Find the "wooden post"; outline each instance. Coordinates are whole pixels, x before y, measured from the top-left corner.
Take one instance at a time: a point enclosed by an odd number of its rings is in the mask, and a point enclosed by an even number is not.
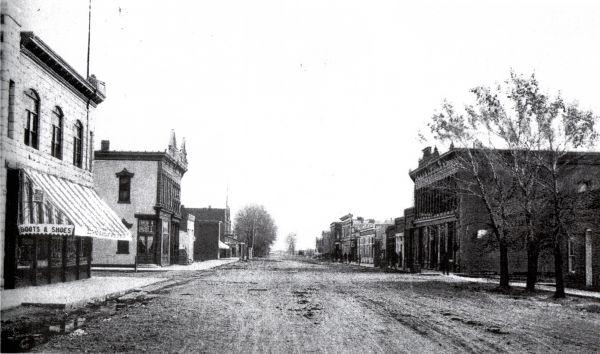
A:
[[[67,237],[69,236],[63,236],[62,239],[62,247],[61,258],[62,262],[61,267],[61,278],[62,282],[66,282],[66,277],[67,257],[67,248],[68,242]]]
[[[37,255],[38,239],[35,234],[34,236],[33,234],[33,242],[32,253],[33,251],[32,260],[32,283],[33,285],[37,285]]]

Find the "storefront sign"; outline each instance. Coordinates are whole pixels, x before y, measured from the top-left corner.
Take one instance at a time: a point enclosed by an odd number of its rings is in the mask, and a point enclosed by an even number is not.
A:
[[[69,236],[73,236],[75,225],[46,224],[22,224],[18,226],[19,230],[19,235],[48,235]]]

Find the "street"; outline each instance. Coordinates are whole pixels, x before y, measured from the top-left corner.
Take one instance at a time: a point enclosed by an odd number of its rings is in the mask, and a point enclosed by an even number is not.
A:
[[[84,351],[103,352],[124,351],[179,352],[431,352],[545,351],[588,352],[600,349],[600,302],[572,297],[560,301],[552,300],[548,292],[526,297],[519,292],[509,295],[495,293],[492,285],[459,282],[440,275],[417,275],[381,272],[377,269],[337,264],[278,259],[258,259],[248,262],[238,262],[212,270],[169,274],[173,279],[166,286],[131,294],[119,300],[88,307],[75,316],[85,317],[85,324],[69,334],[49,336],[49,341],[32,349],[36,351]]]

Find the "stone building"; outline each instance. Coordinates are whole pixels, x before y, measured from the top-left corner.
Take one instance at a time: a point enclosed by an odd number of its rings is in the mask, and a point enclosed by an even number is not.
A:
[[[145,151],[111,151],[108,140],[101,141],[101,150],[95,151],[94,176],[97,192],[112,209],[116,211],[123,223],[129,227],[134,237],[134,242],[105,240],[100,241],[95,244],[93,255],[93,265],[110,266],[134,266],[138,264],[150,264],[162,266],[179,263],[179,241],[181,216],[180,209],[180,187],[182,178],[187,170],[187,154],[184,141],[178,149],[174,131],[171,131],[170,141],[166,151],[149,152]],[[187,229],[187,215],[185,221],[184,231]]]
[[[406,211],[411,215],[405,214],[406,233],[412,250],[413,269],[440,269],[447,263],[452,271],[471,274],[478,273],[494,273],[498,272],[499,254],[495,248],[491,247],[493,240],[489,231],[489,215],[480,199],[467,193],[458,193],[455,189],[443,187],[451,185],[456,176],[461,173],[456,161],[465,150],[459,149],[452,149],[441,155],[435,149],[425,148],[417,169],[408,173],[414,182],[414,208]],[[573,215],[574,226],[569,237],[564,237],[564,265],[566,282],[574,286],[600,287],[600,254],[597,249],[600,245],[600,209],[596,198],[600,185],[600,153],[578,153],[572,152],[565,156],[566,167],[560,177],[561,188],[565,191],[566,197],[576,199]],[[509,273],[514,274],[526,274],[527,259],[524,247],[509,248]],[[553,258],[551,252],[542,252],[539,259],[538,272],[548,274],[554,273]]]
[[[201,261],[228,257],[232,256],[232,245],[236,250],[236,254],[242,254],[240,248],[243,244],[237,243],[232,233],[232,228],[229,207],[223,208],[213,208],[209,206],[208,208],[192,208],[182,207],[182,216],[193,215],[195,219],[194,261]],[[226,239],[230,241],[231,245],[225,243]]]
[[[105,85],[93,76],[84,78],[36,35],[22,28],[23,15],[14,1],[2,1],[0,7],[1,58],[0,81],[1,98],[0,103],[0,245],[2,252],[0,270],[3,287],[10,288],[89,278],[92,255],[92,240],[131,240],[131,235],[116,215],[98,196],[93,189],[92,159],[96,107],[105,99]]]

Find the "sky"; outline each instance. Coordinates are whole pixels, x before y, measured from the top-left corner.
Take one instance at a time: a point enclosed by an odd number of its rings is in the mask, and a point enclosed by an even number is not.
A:
[[[412,1],[238,0],[204,1],[92,0],[90,71],[107,84],[107,100],[96,109],[96,143],[110,139],[111,149],[161,151],[167,148],[170,130],[175,129],[179,143],[185,136],[189,167],[182,181],[182,204],[192,207],[224,207],[227,195],[233,214],[247,204],[263,204],[278,225],[279,237],[274,248],[284,248],[284,237],[292,231],[298,235],[298,248],[314,248],[315,237],[346,213],[382,220],[401,216],[404,209],[412,206],[413,184],[407,173],[416,167],[424,144],[418,138],[419,131],[426,131],[426,123],[445,99],[460,105],[468,101],[470,87],[492,85],[507,79],[511,69],[524,74],[535,73],[544,89],[600,113],[600,3],[593,1]],[[22,0],[24,28],[35,32],[79,72],[85,75],[87,46],[88,0]]]

